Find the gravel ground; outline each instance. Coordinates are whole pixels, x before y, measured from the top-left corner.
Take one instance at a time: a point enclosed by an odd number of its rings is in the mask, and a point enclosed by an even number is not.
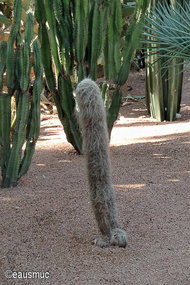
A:
[[[110,144],[114,187],[117,201],[120,226],[127,231],[129,239],[129,245],[126,249],[115,247],[106,248],[102,249],[92,244],[91,239],[99,235],[91,207],[85,167],[85,157],[77,154],[67,142],[61,125],[56,115],[42,115],[41,133],[30,169],[25,177],[20,179],[17,188],[0,190],[0,284],[79,284],[83,285],[94,284],[160,285],[190,285],[190,279],[190,179],[190,98],[189,94],[190,84],[190,73],[185,73],[181,113],[181,118],[171,123],[167,122],[158,123],[148,117],[144,100],[128,100],[121,109],[120,116],[113,129]],[[144,72],[130,73],[127,84],[123,87],[123,96],[144,96]]]

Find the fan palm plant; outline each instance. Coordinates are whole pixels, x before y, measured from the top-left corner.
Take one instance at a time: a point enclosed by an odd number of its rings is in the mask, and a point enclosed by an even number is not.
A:
[[[184,61],[189,62],[190,58],[190,2],[189,0],[184,3],[180,1],[171,0],[169,5],[167,0],[160,2],[154,7],[152,7],[145,18],[145,22],[143,43],[146,45],[147,59],[148,63],[147,68],[147,105],[152,116],[159,120],[159,121],[166,120],[172,121],[180,109],[181,96],[184,65]],[[152,76],[152,83],[148,77],[151,77],[153,74],[156,78],[156,85]]]
[[[158,60],[165,58],[167,59],[161,68],[165,68],[169,66],[175,66],[170,62],[175,58],[182,59],[189,63],[190,61],[190,0],[188,0],[182,5],[181,3],[177,2],[175,6],[167,4],[167,1],[160,2],[156,5],[154,9],[151,9],[147,16],[145,17],[146,21],[144,34],[146,39],[142,41],[151,44],[156,44],[156,46],[149,47],[149,51],[150,55],[159,54]],[[183,65],[182,61],[179,65]],[[152,27],[150,29],[149,23]]]

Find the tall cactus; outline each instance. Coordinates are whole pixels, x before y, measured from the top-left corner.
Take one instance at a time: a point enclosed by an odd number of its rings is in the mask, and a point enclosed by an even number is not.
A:
[[[114,123],[118,116],[122,96],[121,91],[121,87],[127,80],[130,68],[130,62],[139,41],[143,20],[142,16],[145,12],[148,6],[149,0],[138,0],[135,9],[128,9],[127,4],[123,4],[120,0],[107,1],[97,0],[75,0],[71,1],[57,0],[36,0],[36,7],[35,16],[39,24],[39,37],[41,44],[42,60],[49,89],[53,92],[55,101],[57,108],[59,117],[64,127],[68,140],[80,154],[82,151],[82,139],[78,124],[75,115],[75,101],[73,97],[73,93],[78,82],[87,77],[95,81],[97,78],[97,63],[100,56],[104,58],[104,65],[106,85],[109,86],[112,81],[115,83],[115,90],[109,101],[106,95],[106,99],[108,127],[109,136]],[[126,13],[128,16],[131,12],[131,23],[126,33],[122,34],[123,20],[122,15]],[[119,41],[122,36],[125,41],[123,52],[119,45]],[[54,79],[54,74],[52,66],[52,55],[53,57],[56,70]],[[47,28],[46,22],[48,22],[49,30]],[[106,94],[108,94],[109,88],[107,88]]]
[[[30,85],[31,63],[31,47],[30,47],[33,36],[33,15],[30,13],[28,14],[25,28],[25,36],[23,44],[20,29],[20,24],[22,4],[21,0],[15,0],[14,9],[14,22],[9,36],[8,45],[3,41],[1,45],[0,93],[0,127],[1,149],[1,155],[2,187],[9,187],[16,186],[19,178],[26,173],[30,165],[33,153],[35,149],[35,145],[39,135],[40,121],[40,95],[42,91],[42,68],[40,55],[41,53],[39,42],[35,40],[33,44],[34,62],[34,67],[35,78],[32,95],[28,91]],[[10,139],[11,123],[11,97],[16,92],[16,124],[11,143]],[[3,74],[6,70],[7,80],[8,94],[3,93]],[[26,140],[26,147],[23,155],[22,153],[23,145]],[[13,47],[15,43],[16,49]]]

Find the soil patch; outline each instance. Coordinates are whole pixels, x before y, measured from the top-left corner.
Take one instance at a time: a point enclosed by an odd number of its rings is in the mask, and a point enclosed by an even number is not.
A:
[[[144,96],[145,86],[144,71],[129,74],[129,79],[123,89],[123,106],[120,111],[120,116],[115,125],[113,130],[110,144],[113,173],[113,181],[118,207],[120,226],[127,231],[129,239],[129,245],[127,249],[112,247],[103,249],[91,244],[91,239],[99,235],[90,204],[84,157],[77,154],[72,147],[66,140],[62,127],[56,115],[42,115],[41,133],[30,169],[27,174],[20,180],[17,188],[0,190],[0,199],[1,203],[0,212],[0,284],[87,284],[168,285],[190,285],[190,193],[189,189],[190,179],[190,138],[189,134],[190,124],[190,72],[185,73],[180,118],[171,123],[167,122],[158,123],[147,115],[145,99],[133,99],[128,97]]]

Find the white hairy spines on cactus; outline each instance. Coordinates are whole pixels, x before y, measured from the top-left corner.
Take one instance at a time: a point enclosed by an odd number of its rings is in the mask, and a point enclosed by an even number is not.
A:
[[[106,113],[99,88],[95,82],[89,79],[85,79],[79,83],[75,92],[76,94],[76,100],[79,108],[78,115],[79,124],[81,129],[83,140],[83,151],[86,156],[88,177],[92,206],[94,211],[98,226],[102,234],[102,238],[95,240],[95,243],[101,246],[117,245],[126,247],[127,243],[127,236],[125,232],[119,229],[118,217],[117,212],[117,208],[115,200],[115,196],[112,184],[110,155],[109,150],[109,142],[106,118]]]

